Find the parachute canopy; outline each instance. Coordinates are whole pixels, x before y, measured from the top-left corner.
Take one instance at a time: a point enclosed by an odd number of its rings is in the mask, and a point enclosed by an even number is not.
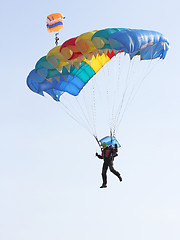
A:
[[[117,28],[110,28],[97,31],[97,30],[81,34],[80,36],[67,40],[60,46],[54,48],[45,56],[40,59],[37,63],[34,70],[31,71],[27,78],[27,85],[32,91],[42,95],[44,91],[49,94],[54,100],[59,101],[60,96],[65,92],[66,92],[76,97],[87,83],[104,65],[116,55],[123,53],[128,54],[131,60],[137,55],[142,60],[164,59],[168,50],[169,46],[168,40],[159,32],[153,31],[135,29]],[[56,25],[62,27],[62,23],[63,15],[52,14],[48,16],[48,22],[47,26],[49,30],[47,31],[52,31],[56,29]]]
[[[63,16],[61,13],[54,13],[47,16],[47,28],[48,32],[57,32],[61,29],[63,28],[63,21],[64,17]]]

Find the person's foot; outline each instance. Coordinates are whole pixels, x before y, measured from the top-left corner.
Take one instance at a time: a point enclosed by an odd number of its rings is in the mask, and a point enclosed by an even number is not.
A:
[[[108,185],[104,184],[99,188],[106,188],[107,186]]]

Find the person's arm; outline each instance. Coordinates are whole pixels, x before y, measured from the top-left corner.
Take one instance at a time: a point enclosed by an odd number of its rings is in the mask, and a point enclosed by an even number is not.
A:
[[[99,155],[97,152],[96,155],[99,159],[103,159],[102,155]]]
[[[117,144],[115,144],[115,148],[116,154],[118,152],[118,148]]]

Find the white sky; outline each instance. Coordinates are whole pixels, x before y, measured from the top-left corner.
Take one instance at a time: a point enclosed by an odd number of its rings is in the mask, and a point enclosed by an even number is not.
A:
[[[66,240],[74,239],[81,240],[112,239],[135,240],[176,240],[180,239],[180,194],[179,189],[180,177],[179,173],[180,167],[180,128],[179,124],[180,120],[179,42],[180,34],[179,28],[180,18],[179,14],[180,4],[178,0],[126,1],[113,0],[109,1],[45,1],[9,1],[1,4],[1,93],[0,97],[1,115],[0,144],[1,148],[0,167],[0,240],[57,240],[61,239]],[[122,184],[112,174],[108,173],[108,189],[99,189],[101,182],[101,170],[102,162],[95,158],[95,153],[98,149],[96,142],[88,133],[65,114],[56,103],[31,92],[26,85],[26,78],[39,58],[45,55],[54,45],[54,36],[48,33],[46,29],[46,16],[54,12],[62,12],[66,18],[60,37],[62,42],[83,32],[110,27],[118,27],[139,28],[159,31],[167,37],[170,43],[170,49],[165,60],[159,64],[144,83],[139,91],[133,104],[129,109],[124,119],[119,137],[122,147],[114,165],[122,173],[123,180]]]

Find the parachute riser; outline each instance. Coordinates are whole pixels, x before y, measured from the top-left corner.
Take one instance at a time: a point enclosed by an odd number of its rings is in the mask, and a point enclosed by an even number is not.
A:
[[[93,135],[99,146],[101,149],[101,145],[97,137],[98,136]]]

